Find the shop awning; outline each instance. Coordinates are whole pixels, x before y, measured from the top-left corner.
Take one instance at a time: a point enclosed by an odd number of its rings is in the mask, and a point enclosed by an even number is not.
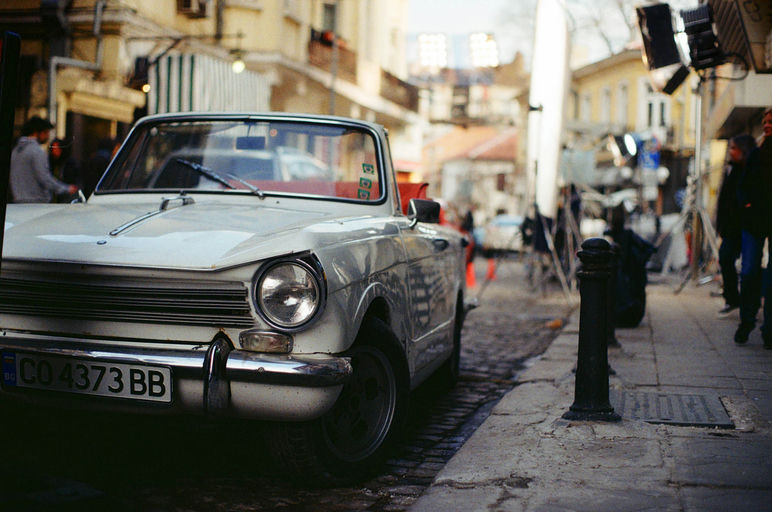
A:
[[[166,55],[150,68],[149,75],[148,113],[184,112],[190,111],[269,111],[270,89],[270,82],[264,75],[249,71],[234,74],[229,61],[206,55],[194,54]]]

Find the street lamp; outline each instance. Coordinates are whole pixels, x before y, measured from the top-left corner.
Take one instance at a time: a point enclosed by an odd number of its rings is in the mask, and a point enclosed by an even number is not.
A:
[[[211,39],[218,40],[224,38],[238,38],[237,48],[229,50],[229,54],[233,59],[231,66],[232,71],[237,74],[242,73],[246,68],[244,57],[245,52],[241,47],[241,41],[244,35],[240,30],[237,34],[213,35],[170,35],[129,37],[128,41],[158,41],[165,40],[172,41],[159,54],[155,55],[152,59],[148,57],[138,57],[135,62],[135,68],[132,83],[132,87],[139,87],[141,91],[147,94],[150,92],[151,88],[147,81],[148,75],[148,70],[155,65],[167,54],[182,42],[188,40],[204,40]]]
[[[237,75],[245,70],[245,65],[244,61],[240,58],[237,58],[232,64],[232,69]]]
[[[235,50],[231,50],[231,54],[234,58],[232,65],[232,69],[234,73],[238,74],[242,73],[245,69],[246,65],[243,59],[243,52],[240,48]]]

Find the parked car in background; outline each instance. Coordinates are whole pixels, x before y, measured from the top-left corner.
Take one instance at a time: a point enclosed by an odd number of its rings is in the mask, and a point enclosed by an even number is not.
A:
[[[160,168],[147,183],[147,187],[159,189],[172,186],[187,185],[187,181],[195,181],[198,188],[210,187],[216,189],[222,184],[214,180],[207,180],[203,183],[199,183],[200,177],[190,172],[190,166],[194,164],[213,169],[227,169],[232,178],[251,181],[260,180],[292,182],[293,181],[335,181],[332,171],[322,162],[307,153],[280,148],[271,150],[239,148],[235,150],[224,148],[184,148],[168,154]]]
[[[485,225],[482,237],[482,246],[483,254],[487,256],[504,253],[519,252],[523,249],[523,242],[521,228],[524,218],[520,216],[505,214],[501,214],[496,216]]]
[[[401,198],[382,126],[345,118],[283,114],[177,114],[152,116],[139,120],[86,203],[8,205],[0,289],[0,346],[3,374],[0,402],[18,401],[47,406],[146,413],[236,417],[267,421],[268,448],[291,471],[331,484],[369,476],[386,456],[405,418],[408,392],[433,373],[450,383],[457,379],[465,296],[464,237],[454,229],[439,225],[439,204],[430,200]]]

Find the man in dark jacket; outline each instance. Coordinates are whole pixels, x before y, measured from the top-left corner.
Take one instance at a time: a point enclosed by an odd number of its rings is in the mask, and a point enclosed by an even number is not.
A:
[[[50,172],[48,156],[41,146],[49,140],[50,130],[54,127],[50,122],[34,115],[22,126],[22,134],[12,152],[10,170],[10,189],[12,198],[15,203],[47,203],[51,201],[55,194],[76,194],[77,186],[64,183],[56,179]]]
[[[763,134],[761,145],[749,155],[745,172],[740,180],[738,192],[741,210],[742,244],[742,251],[740,323],[734,337],[735,344],[745,344],[755,325],[757,313],[761,305],[762,293],[764,296],[764,311],[761,331],[765,349],[772,349],[772,291],[769,286],[763,287],[763,281],[769,283],[772,266],[768,264],[766,271],[762,273],[761,264],[764,245],[772,236],[772,108],[767,108],[763,114],[762,121]]]
[[[724,307],[719,311],[719,315],[724,315],[739,307],[740,301],[736,263],[741,253],[741,234],[740,209],[738,195],[738,185],[741,176],[744,172],[747,159],[756,146],[754,138],[749,135],[745,134],[732,137],[729,142],[728,147],[729,162],[727,167],[728,171],[725,175],[720,189],[717,203],[716,224],[717,231],[721,238],[721,244],[719,250],[719,264],[722,276],[723,287]]]

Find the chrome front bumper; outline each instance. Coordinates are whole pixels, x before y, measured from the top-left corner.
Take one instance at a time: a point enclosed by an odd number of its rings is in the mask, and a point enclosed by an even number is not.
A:
[[[258,353],[232,349],[226,340],[218,339],[210,345],[189,346],[156,344],[152,347],[139,347],[130,342],[83,341],[46,336],[4,333],[0,338],[0,352],[24,353],[42,356],[70,358],[89,361],[158,366],[171,369],[174,389],[171,403],[162,405],[138,401],[78,395],[62,392],[29,393],[25,390],[3,385],[0,398],[58,404],[67,403],[88,408],[144,412],[198,413],[277,420],[308,420],[319,416],[331,408],[344,383],[352,372],[349,358],[327,355],[283,355]]]

